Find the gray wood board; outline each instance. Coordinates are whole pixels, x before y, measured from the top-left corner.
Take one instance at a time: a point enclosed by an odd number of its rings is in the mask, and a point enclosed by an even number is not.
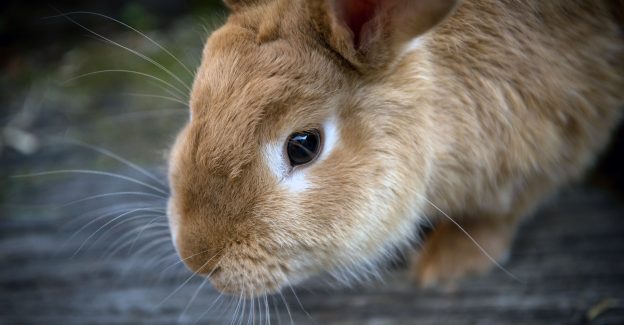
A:
[[[621,199],[604,190],[582,186],[568,191],[547,204],[523,224],[514,243],[510,258],[504,266],[523,282],[518,282],[496,269],[484,276],[463,281],[454,291],[438,289],[418,289],[408,281],[402,269],[387,273],[383,280],[347,288],[323,284],[322,279],[313,280],[294,288],[297,296],[285,289],[283,298],[279,295],[269,298],[272,324],[295,324],[624,324],[624,205]],[[89,239],[82,251],[72,257],[78,248],[104,221],[94,223],[69,240],[78,227],[62,227],[59,220],[52,218],[13,218],[4,215],[0,223],[0,322],[8,324],[194,324],[227,324],[235,312],[235,299],[223,297],[207,286],[200,290],[193,302],[189,303],[203,279],[193,278],[163,302],[174,291],[187,279],[190,273],[180,265],[163,270],[176,261],[173,256],[163,260],[153,251],[138,255],[120,254],[109,257],[104,256],[111,243],[124,233],[141,225],[129,222],[106,234],[95,243],[100,234]],[[265,318],[264,304],[261,309],[255,304],[255,323]],[[137,241],[137,248],[150,244],[148,239]],[[171,251],[170,244],[163,244],[163,249]],[[245,309],[248,316],[250,308],[248,301]]]

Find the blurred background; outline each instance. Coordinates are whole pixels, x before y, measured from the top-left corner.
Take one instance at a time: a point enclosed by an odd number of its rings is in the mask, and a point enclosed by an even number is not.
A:
[[[13,324],[126,324],[149,323],[226,324],[232,320],[249,323],[269,319],[275,323],[328,324],[624,324],[624,134],[621,127],[610,148],[584,182],[573,186],[548,204],[523,225],[506,267],[523,282],[515,281],[498,269],[483,277],[467,280],[453,290],[419,289],[407,284],[400,258],[383,280],[347,288],[315,280],[267,299],[270,318],[258,302],[237,307],[236,299],[219,296],[201,278],[193,277],[177,261],[169,241],[163,209],[166,195],[165,154],[176,132],[186,122],[188,93],[206,36],[226,20],[227,12],[219,0],[147,0],[79,1],[61,0],[41,3],[34,2],[2,1],[0,10],[0,323]]]

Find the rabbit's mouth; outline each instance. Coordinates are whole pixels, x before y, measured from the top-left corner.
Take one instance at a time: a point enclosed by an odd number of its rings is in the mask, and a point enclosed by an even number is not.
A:
[[[275,293],[281,290],[282,287],[289,283],[288,276],[290,269],[287,264],[277,259],[270,251],[266,250],[260,246],[239,243],[231,245],[236,247],[231,247],[225,255],[221,256],[218,264],[207,274],[213,286],[221,292],[234,296],[241,296],[249,298]]]
[[[287,249],[268,239],[234,229],[221,231],[218,237],[213,233],[203,231],[186,223],[182,223],[174,200],[169,200],[168,213],[169,223],[174,245],[181,261],[195,274],[207,277],[215,288],[221,292],[234,296],[250,298],[278,292],[284,286],[298,282],[301,277],[305,278],[311,272],[299,269],[309,264],[312,259],[305,256],[306,254],[295,248]]]
[[[180,249],[180,257],[187,267],[196,274],[207,277],[215,289],[223,293],[237,297],[253,298],[278,292],[283,288],[297,283],[312,275],[318,269],[302,259],[314,260],[305,256],[305,252],[296,255],[287,253],[276,247],[269,247],[259,242],[251,240],[238,240],[229,242],[218,250],[211,249],[203,250],[193,254],[184,248]]]

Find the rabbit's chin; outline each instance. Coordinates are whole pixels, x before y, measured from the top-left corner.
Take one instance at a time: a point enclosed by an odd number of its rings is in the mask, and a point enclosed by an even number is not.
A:
[[[238,241],[227,244],[217,261],[206,254],[187,254],[185,249],[176,248],[184,264],[194,273],[207,277],[215,289],[225,294],[237,297],[252,298],[277,293],[283,289],[292,287],[317,276],[330,276],[341,284],[349,284],[381,278],[384,261],[394,257],[399,252],[406,249],[412,239],[414,232],[412,227],[406,226],[376,243],[369,242],[349,245],[344,245],[343,249],[337,248],[314,249],[310,247],[291,247],[287,249],[276,244],[270,245],[266,239],[261,242],[247,241]]]
[[[255,256],[251,258],[245,254],[236,256],[223,256],[220,265],[211,272],[208,276],[214,288],[223,293],[235,296],[241,296],[249,298],[275,293],[281,290],[281,288],[287,286],[291,281],[288,276],[290,270],[285,263],[276,260],[267,252],[256,251]]]

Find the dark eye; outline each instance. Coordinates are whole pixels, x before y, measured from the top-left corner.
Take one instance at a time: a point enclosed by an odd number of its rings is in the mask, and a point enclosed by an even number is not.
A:
[[[286,147],[287,153],[291,166],[303,165],[315,159],[319,154],[321,142],[320,132],[317,130],[309,130],[311,131],[296,132],[290,135],[287,141],[287,145]]]

